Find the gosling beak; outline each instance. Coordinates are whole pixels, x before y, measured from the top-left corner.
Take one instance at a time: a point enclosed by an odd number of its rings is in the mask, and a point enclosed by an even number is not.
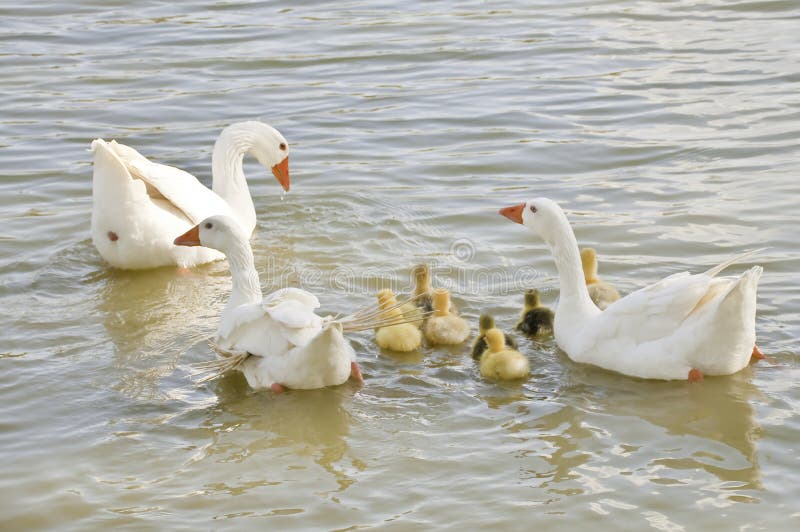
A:
[[[201,246],[199,234],[199,225],[193,227],[189,230],[175,239],[173,243],[177,246]]]
[[[524,203],[517,205],[506,207],[499,210],[499,214],[503,215],[510,220],[519,224],[523,224],[522,214],[525,207]]]
[[[275,165],[271,168],[273,174],[281,185],[285,191],[289,192],[290,186],[289,159],[288,156],[279,163]]]

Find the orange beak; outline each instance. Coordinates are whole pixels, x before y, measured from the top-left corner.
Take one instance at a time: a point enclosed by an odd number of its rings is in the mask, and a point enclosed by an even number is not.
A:
[[[499,214],[503,215],[510,220],[519,224],[523,224],[522,214],[525,207],[524,202],[522,204],[506,207],[499,210]]]
[[[282,160],[282,161],[271,168],[273,174],[281,185],[285,191],[289,192],[290,186],[289,159],[288,156]]]
[[[177,237],[174,241],[174,245],[179,246],[201,246],[199,235],[199,225],[192,228],[183,234]]]

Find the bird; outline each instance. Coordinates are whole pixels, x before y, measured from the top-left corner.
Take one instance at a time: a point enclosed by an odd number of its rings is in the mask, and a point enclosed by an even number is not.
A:
[[[581,262],[585,280],[591,300],[602,310],[621,297],[619,293],[615,287],[609,283],[598,279],[597,274],[597,264],[596,249],[589,247],[580,250]]]
[[[432,345],[457,345],[463,343],[468,337],[470,333],[470,327],[467,321],[450,310],[450,295],[448,290],[444,288],[438,288],[433,291],[433,314],[428,318],[423,327],[423,331],[426,339]]]
[[[472,353],[473,359],[479,359],[487,347],[485,335],[488,330],[495,328],[495,321],[493,317],[487,314],[482,314],[479,319],[479,334],[473,342]],[[508,346],[513,349],[517,349],[517,343],[511,335],[504,333],[505,343]]]
[[[91,144],[93,159],[91,235],[92,241],[102,258],[113,267],[123,269],[146,269],[172,265],[185,268],[221,259],[225,256],[218,251],[206,248],[186,248],[173,245],[173,238],[211,215],[222,214],[234,218],[249,238],[256,225],[256,213],[242,167],[243,156],[247,153],[254,155],[261,164],[269,168],[285,191],[290,189],[289,145],[280,132],[266,124],[254,121],[233,123],[223,130],[215,144],[212,157],[212,189],[207,188],[192,175],[180,169],[150,161],[134,149],[112,140],[95,139]]]
[[[531,337],[541,337],[551,335],[553,331],[554,314],[552,310],[542,305],[540,301],[540,295],[537,289],[530,289],[525,292],[523,311],[515,329]]]
[[[432,291],[430,277],[430,267],[426,264],[420,264],[414,267],[413,272],[415,283],[414,295],[415,299],[412,303],[427,312],[433,310],[432,301]]]
[[[566,215],[557,203],[547,198],[537,198],[499,210],[500,214],[532,231],[547,243],[554,258],[559,277],[560,298],[554,324],[556,344],[575,362],[591,364],[629,376],[648,379],[701,381],[707,375],[727,375],[742,370],[754,355],[757,285],[763,270],[761,266],[754,266],[735,276],[719,277],[720,271],[760,250],[752,251],[729,259],[701,273],[679,272],[625,296],[602,311],[592,303],[584,280],[577,241]]]
[[[248,236],[237,221],[225,215],[216,215],[208,218],[173,240],[176,246],[203,246],[221,251],[227,256],[232,278],[232,291],[221,317],[212,345],[222,359],[198,365],[197,369],[211,374],[203,380],[213,378],[232,370],[240,370],[251,387],[257,390],[268,389],[278,393],[286,389],[311,389],[342,384],[351,377],[359,383],[364,382],[353,350],[343,332],[359,331],[404,322],[389,318],[379,309],[367,309],[342,318],[324,317],[315,314],[320,305],[316,296],[307,291],[291,287],[281,289],[263,297]]]
[[[506,344],[503,332],[495,327],[486,331],[486,339],[488,347],[480,357],[480,370],[483,377],[495,380],[520,380],[528,377],[530,373],[530,368],[528,360],[523,354]]]
[[[422,344],[422,334],[418,326],[413,322],[400,323],[379,327],[376,331],[376,342],[381,348],[399,352],[409,352],[417,350]],[[388,320],[393,321],[401,321],[403,314],[392,291],[387,289],[378,293],[379,306],[385,313]],[[422,316],[417,317],[422,322]],[[420,310],[415,308],[418,315]]]

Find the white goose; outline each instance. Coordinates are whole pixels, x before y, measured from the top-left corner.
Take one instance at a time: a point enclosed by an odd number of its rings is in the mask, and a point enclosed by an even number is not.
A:
[[[756,287],[763,269],[756,265],[737,277],[715,277],[726,267],[752,253],[737,257],[699,274],[677,273],[618,300],[602,311],[592,303],[585,284],[577,242],[566,216],[556,203],[546,198],[537,198],[522,204],[501,209],[500,213],[515,222],[522,224],[545,240],[554,256],[560,283],[560,301],[555,315],[554,332],[556,343],[573,361],[591,364],[634,377],[670,380],[701,380],[704,375],[728,375],[743,369],[756,354],[755,340]]]
[[[232,294],[222,314],[215,338],[215,349],[223,356],[223,360],[203,365],[205,370],[213,372],[212,378],[232,369],[240,369],[253,389],[269,389],[279,393],[285,388],[310,389],[342,384],[351,376],[360,383],[362,377],[352,348],[342,332],[366,330],[381,326],[408,322],[406,318],[388,319],[383,311],[365,311],[343,318],[320,317],[314,312],[321,305],[313,294],[297,288],[283,288],[263,298],[251,248],[247,236],[230,216],[211,216],[173,241],[177,246],[205,246],[221,251],[227,256],[232,276]],[[399,305],[386,310],[398,309]]]
[[[288,161],[289,145],[277,130],[260,122],[250,121],[233,124],[224,129],[215,144],[212,157],[212,190],[206,187],[190,174],[177,168],[152,162],[132,148],[113,141],[93,140],[91,148],[94,153],[92,231],[92,240],[99,253],[111,266],[126,269],[141,269],[172,265],[187,267],[221,259],[224,255],[212,249],[176,247],[173,243],[174,235],[182,233],[208,216],[221,213],[233,217],[249,237],[256,225],[255,209],[243,171],[242,162],[245,154],[250,153],[271,170],[284,189],[289,191],[290,181]]]

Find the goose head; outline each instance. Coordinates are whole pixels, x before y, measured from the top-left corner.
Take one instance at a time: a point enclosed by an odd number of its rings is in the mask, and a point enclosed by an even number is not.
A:
[[[290,187],[289,160],[289,144],[280,132],[267,124],[257,121],[246,121],[232,124],[223,129],[215,144],[212,165],[215,159],[219,163],[229,164],[231,157],[241,160],[242,156],[247,153],[253,156],[264,166],[271,169],[273,174],[286,192]],[[218,185],[216,181],[214,185],[215,191]],[[221,181],[220,186],[226,184]],[[220,171],[220,176],[225,173]]]
[[[289,159],[289,144],[280,132],[268,125],[260,122],[254,122],[254,127],[256,130],[257,134],[249,151],[264,166],[270,168],[273,174],[285,191],[289,192],[290,186]]]
[[[228,255],[235,248],[242,247],[242,242],[247,243],[248,239],[236,221],[228,216],[216,215],[205,219],[199,224],[193,227],[183,234],[174,239],[175,246],[202,246],[218,250]]]
[[[546,198],[536,198],[523,203],[500,209],[499,213],[515,222],[523,225],[547,242],[552,242],[563,226],[565,219],[563,212],[556,202]]]

